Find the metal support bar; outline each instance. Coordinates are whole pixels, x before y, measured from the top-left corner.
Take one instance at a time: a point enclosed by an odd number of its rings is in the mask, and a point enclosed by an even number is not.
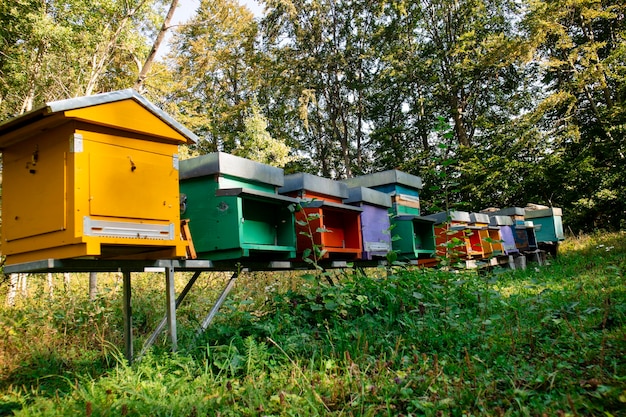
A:
[[[162,332],[168,322],[168,318],[166,315],[160,322],[154,331],[151,335],[145,342],[141,352],[139,358],[143,357],[148,350],[155,342],[158,337]],[[196,271],[191,278],[182,291],[176,299],[175,304],[175,308],[178,308],[189,292],[195,283],[197,279],[203,271]]]
[[[123,271],[123,304],[124,326],[125,355],[130,365],[133,360],[133,345],[132,322],[132,314],[131,297],[132,293],[131,288],[131,271]]]
[[[165,273],[166,283],[166,305],[167,317],[168,333],[172,346],[172,350],[174,353],[177,349],[177,336],[175,292],[175,272],[174,267],[170,265],[166,269]]]
[[[211,310],[207,316],[203,321],[200,329],[198,333],[201,333],[205,331],[211,323],[221,306],[232,289],[239,274],[239,270],[233,273],[226,286],[217,300]]]

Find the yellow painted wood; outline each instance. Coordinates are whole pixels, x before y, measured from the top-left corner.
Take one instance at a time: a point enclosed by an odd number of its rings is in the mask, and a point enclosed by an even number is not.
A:
[[[5,151],[3,155],[4,159],[3,216],[3,228],[4,238],[8,241],[66,229],[65,182],[66,173],[65,160],[65,149],[58,136],[68,132],[62,131],[51,132],[49,138],[45,141],[30,139]]]
[[[109,253],[105,258],[122,259],[164,259],[181,258],[185,256],[186,246],[180,242],[175,246],[132,246],[136,250],[130,253],[126,252],[115,253],[115,246],[107,246],[101,242],[92,242],[72,245],[56,246],[40,250],[32,250],[8,256],[7,257],[7,263],[12,265],[16,264],[36,261],[46,259],[90,258],[103,258],[102,253],[103,248]],[[118,246],[117,248],[124,248],[124,246]]]
[[[62,115],[56,114],[41,120],[37,120],[31,124],[24,125],[18,129],[12,130],[9,128],[13,123],[7,123],[8,126],[3,125],[0,129],[0,148],[7,148],[19,142],[22,142],[40,134],[43,129],[50,130],[57,128],[60,125],[67,123],[67,119],[63,118]],[[20,121],[23,118],[19,118]]]
[[[180,235],[178,172],[174,159],[178,144],[188,142],[187,138],[173,129],[159,117],[133,100],[125,100],[54,114],[27,115],[22,123],[12,122],[11,127],[0,131],[0,144],[3,154],[2,254],[6,256],[6,265],[52,258],[114,258],[133,259],[184,258],[187,252],[187,243]],[[119,223],[129,222],[133,225],[172,226],[176,233],[168,239],[139,237],[87,235],[83,227],[86,215],[91,221]]]
[[[90,174],[89,193],[90,215],[143,219],[164,220],[175,218],[179,212],[178,189],[178,171],[174,169],[172,153],[165,155],[127,147],[115,146],[93,140],[94,134],[85,134],[84,144],[86,152],[90,154],[89,166]],[[165,148],[171,150],[171,145],[157,144]]]
[[[66,111],[64,113],[67,118],[72,118],[99,125],[108,126],[169,139],[174,143],[188,143],[187,138],[182,135],[168,125],[158,117],[145,109],[142,105],[135,101],[130,99],[100,105]]]

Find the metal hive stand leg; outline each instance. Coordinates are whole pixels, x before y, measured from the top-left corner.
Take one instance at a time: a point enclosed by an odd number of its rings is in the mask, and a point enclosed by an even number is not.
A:
[[[132,292],[131,287],[131,271],[123,271],[123,305],[124,327],[125,355],[128,362],[132,364],[133,358],[133,346],[132,323],[132,315],[131,296]]]
[[[174,267],[170,265],[165,271],[166,279],[166,315],[168,327],[168,332],[172,347],[174,353],[177,349],[177,328],[176,315],[175,286],[175,282],[174,278],[175,272]]]
[[[145,341],[140,354],[139,357],[142,357],[156,341],[158,337],[162,332],[167,324],[172,325],[172,315],[173,315],[174,326],[176,326],[175,311],[178,308],[189,292],[202,272],[203,271],[196,271],[186,285],[175,301],[173,310],[174,314],[170,313],[171,308],[170,301],[174,297],[173,282],[173,274],[172,279],[168,280],[167,284],[168,300],[168,313],[160,322],[149,338]],[[173,343],[173,351],[175,347]]]
[[[211,323],[221,306],[232,289],[240,272],[239,271],[235,271],[227,283],[226,286],[222,292],[212,308],[209,313],[203,321],[200,329],[197,334],[199,334],[205,331]]]

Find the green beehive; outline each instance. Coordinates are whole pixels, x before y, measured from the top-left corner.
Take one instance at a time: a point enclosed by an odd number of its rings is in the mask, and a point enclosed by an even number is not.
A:
[[[525,208],[525,218],[533,222],[537,243],[540,249],[545,250],[553,256],[557,255],[559,242],[563,241],[565,238],[562,221],[562,208],[531,205]]]
[[[538,243],[556,243],[565,239],[562,221],[562,209],[554,207],[549,208],[545,207],[533,208],[526,207],[525,212],[525,218],[534,222],[536,238]]]
[[[295,221],[293,210],[298,200],[277,194],[277,188],[283,185],[284,178],[282,169],[224,153],[216,152],[180,162],[181,217],[190,220],[189,225],[195,249],[200,258],[214,260],[226,260],[244,258],[267,261],[290,259],[296,256],[296,244]]]
[[[391,217],[392,230],[391,232],[394,238],[392,243],[393,249],[398,255],[398,260],[413,260],[433,257],[436,251],[434,236],[434,221],[421,216],[409,215],[402,215]]]

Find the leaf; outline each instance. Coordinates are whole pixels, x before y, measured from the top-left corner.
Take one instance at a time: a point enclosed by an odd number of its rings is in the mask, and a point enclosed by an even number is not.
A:
[[[334,301],[329,301],[325,303],[325,308],[328,310],[336,310],[338,306],[338,303]]]

